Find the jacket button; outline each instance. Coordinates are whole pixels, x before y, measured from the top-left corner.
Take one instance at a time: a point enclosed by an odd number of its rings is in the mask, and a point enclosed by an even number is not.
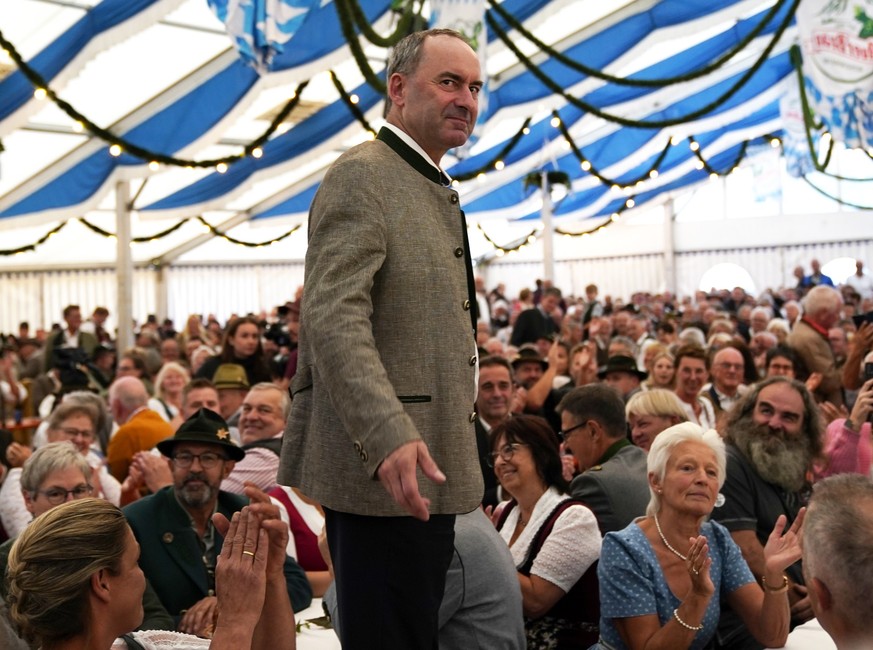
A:
[[[471,304],[469,300],[468,299],[463,301],[463,308],[465,311],[469,311],[471,306]]]
[[[368,460],[368,453],[365,451],[361,451],[360,456],[360,457],[363,462],[367,462]]]
[[[165,532],[162,536],[162,541],[167,544],[171,544],[173,542],[174,538],[173,534],[170,532]]]
[[[477,413],[473,412],[470,416],[469,419],[471,423],[475,423],[478,418]]]
[[[474,355],[470,357],[469,364],[470,366],[474,366],[476,365],[477,357]]]
[[[459,247],[454,250],[454,253],[455,257],[460,258],[463,256],[464,252],[462,248],[460,247]]]
[[[362,446],[360,442],[356,440],[353,444],[353,446],[356,452],[360,454],[362,451]]]
[[[457,194],[453,193],[450,199],[451,203],[456,204],[459,202],[459,199]]]

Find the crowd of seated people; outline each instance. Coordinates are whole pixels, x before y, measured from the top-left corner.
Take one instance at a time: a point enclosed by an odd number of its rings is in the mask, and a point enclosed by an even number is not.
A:
[[[478,343],[480,366],[475,432],[486,489],[482,502],[505,544],[515,571],[522,611],[516,612],[530,648],[641,648],[653,641],[671,647],[759,648],[776,643],[815,614],[795,543],[803,531],[803,513],[815,483],[840,474],[872,475],[873,325],[863,315],[873,310],[873,295],[860,295],[852,284],[837,289],[814,274],[793,287],[752,297],[740,288],[681,297],[640,292],[626,300],[600,295],[592,283],[578,299],[543,281],[512,300],[501,285],[488,292],[480,280]],[[289,404],[287,387],[295,372],[300,295],[271,313],[218,319],[190,315],[181,331],[152,319],[139,328],[134,348],[117,351],[107,327],[108,309],[96,308],[85,323],[76,304],[63,310],[63,324],[46,333],[25,328],[4,338],[0,367],[4,424],[32,415],[40,421],[31,435],[0,433],[0,541],[20,539],[48,496],[59,502],[95,497],[121,507],[142,550],[140,561],[157,614],[144,620],[206,638],[220,625],[215,581],[223,539],[210,514],[232,515],[250,503],[273,509],[289,531],[282,571],[286,596],[296,611],[330,590],[331,560],[318,541],[325,521],[319,504],[275,479]],[[190,586],[162,575],[171,556],[202,548]],[[80,459],[68,468],[39,465],[41,451],[68,444]],[[627,573],[628,556],[647,567],[644,575]]]

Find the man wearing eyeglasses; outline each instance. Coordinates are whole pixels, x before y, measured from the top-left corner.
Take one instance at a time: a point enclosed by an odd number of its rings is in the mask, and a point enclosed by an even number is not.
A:
[[[570,450],[582,472],[574,478],[570,486],[570,495],[586,504],[595,515],[602,535],[623,529],[637,517],[644,515],[649,498],[646,453],[628,440],[624,402],[616,390],[604,384],[591,384],[575,388],[565,395],[557,409],[561,417],[562,430],[560,434],[566,449]]]
[[[182,424],[174,436],[158,443],[157,447],[169,460],[174,483],[126,507],[124,512],[141,547],[139,564],[167,611],[175,618],[179,631],[200,636],[208,635],[217,614],[215,591],[215,566],[222,547],[223,538],[214,528],[210,517],[218,511],[229,519],[249,501],[245,497],[220,490],[221,482],[230,474],[236,462],[245,458],[245,452],[231,440],[227,424],[218,413],[202,408]],[[290,599],[295,612],[309,606],[312,594],[304,573],[293,559],[286,558],[284,570]]]
[[[743,383],[745,363],[743,355],[736,348],[728,346],[717,351],[712,357],[710,368],[712,382],[708,387],[704,386],[701,396],[711,401],[717,418],[732,408],[735,403],[739,401],[746,391],[746,387]]]

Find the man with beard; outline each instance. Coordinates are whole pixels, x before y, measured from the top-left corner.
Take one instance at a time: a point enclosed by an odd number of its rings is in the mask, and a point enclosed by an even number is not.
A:
[[[231,472],[235,463],[245,458],[245,452],[231,441],[227,424],[216,412],[201,408],[181,426],[174,436],[158,443],[158,449],[170,459],[173,484],[124,508],[124,513],[140,545],[139,564],[165,608],[176,620],[178,631],[203,636],[211,632],[217,612],[217,600],[215,594],[215,567],[222,548],[223,538],[213,526],[211,516],[218,511],[229,519],[249,502],[245,497],[219,490],[221,482]],[[304,573],[294,560],[288,557],[285,563],[285,573],[289,596],[295,612],[308,607],[311,601],[311,589]]]
[[[807,475],[814,461],[822,452],[822,433],[818,411],[810,393],[802,383],[783,377],[773,377],[756,384],[729,414],[726,426],[727,442],[727,473],[721,496],[724,502],[713,511],[712,518],[728,528],[755,577],[760,580],[764,573],[764,547],[778,518],[785,514],[789,527],[807,501],[809,490]],[[743,649],[761,648],[734,613],[726,606],[722,611],[717,636],[720,648]],[[793,626],[809,620],[813,615],[800,565],[796,563],[786,571],[785,586],[789,589]],[[764,589],[779,590],[784,586],[764,584]]]

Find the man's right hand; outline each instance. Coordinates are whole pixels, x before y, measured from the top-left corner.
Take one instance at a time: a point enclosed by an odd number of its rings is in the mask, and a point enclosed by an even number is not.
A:
[[[388,455],[380,465],[377,471],[377,477],[397,504],[416,518],[426,522],[429,518],[429,500],[422,497],[418,488],[416,468],[420,467],[427,478],[438,484],[444,483],[446,478],[431,457],[425,443],[421,439],[403,444]]]

